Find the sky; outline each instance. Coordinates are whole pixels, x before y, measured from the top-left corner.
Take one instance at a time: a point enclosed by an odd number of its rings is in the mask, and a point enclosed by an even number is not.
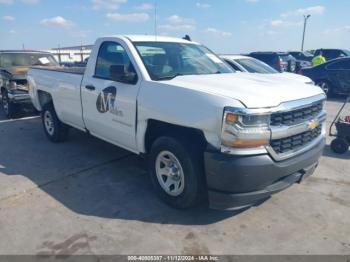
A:
[[[93,44],[97,37],[120,34],[153,34],[182,37],[186,34],[190,35],[192,39],[205,45],[214,51],[220,53],[245,53],[253,51],[277,51],[300,50],[304,20],[303,15],[311,15],[307,24],[305,44],[305,49],[328,48],[343,48],[350,49],[350,19],[349,15],[350,5],[350,0],[58,0],[0,0],[0,49],[44,49],[85,44]]]

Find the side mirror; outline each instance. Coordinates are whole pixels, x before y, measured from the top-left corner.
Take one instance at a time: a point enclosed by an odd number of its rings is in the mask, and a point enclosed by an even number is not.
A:
[[[114,65],[110,66],[110,76],[111,80],[118,82],[129,84],[136,84],[137,80],[137,74],[134,72],[130,72],[125,65]]]

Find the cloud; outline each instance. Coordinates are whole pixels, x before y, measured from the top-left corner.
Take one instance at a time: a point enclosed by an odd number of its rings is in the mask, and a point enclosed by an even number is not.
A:
[[[145,13],[130,13],[126,14],[116,13],[109,13],[105,16],[109,19],[114,21],[125,22],[144,22],[148,21],[150,17],[149,14]]]
[[[105,9],[108,10],[117,10],[121,4],[123,4],[127,2],[127,0],[91,0],[92,4],[92,8],[95,10]]]
[[[285,27],[298,26],[302,25],[302,22],[301,21],[295,22],[279,19],[275,19],[277,20],[271,20],[270,22],[270,26],[273,27]]]
[[[64,18],[60,16],[55,16],[57,17],[48,18],[41,20],[41,24],[46,26],[51,25],[62,26],[60,27],[68,28],[72,27],[74,24],[73,22]]]
[[[3,16],[2,19],[6,21],[14,21],[15,19],[15,17],[8,15],[7,16]]]
[[[173,15],[168,17],[167,16],[166,21],[169,23],[173,25],[178,25],[189,24],[193,25],[195,24],[195,20],[190,18],[187,18],[176,15]]]
[[[9,33],[11,34],[15,34],[18,33],[14,30],[10,30]]]
[[[208,27],[210,28],[205,29],[205,32],[220,36],[225,37],[230,37],[233,35],[231,34],[233,33],[229,32],[222,31],[212,27]]]
[[[293,11],[289,11],[281,14],[280,17],[286,18],[292,16],[310,15],[322,15],[326,10],[327,9],[323,6],[319,5],[315,6],[312,6],[304,8],[301,8]]]
[[[154,9],[154,5],[149,3],[144,3],[142,4],[137,6],[134,8],[141,11],[145,11],[152,10]]]
[[[23,3],[28,4],[33,4],[31,5],[37,4],[41,1],[39,0],[21,0]]]
[[[192,31],[196,29],[196,22],[194,19],[182,17],[177,15],[174,15],[170,16],[165,19],[166,23],[157,27],[160,29],[161,29],[169,31]]]
[[[0,0],[0,4],[5,4],[10,5],[14,3],[14,0]]]
[[[323,33],[327,34],[336,33],[350,33],[350,25],[347,25],[343,26],[334,28],[330,28],[323,31]]]
[[[197,28],[193,25],[184,24],[182,25],[177,25],[166,24],[158,26],[159,30],[160,29],[171,31],[192,31],[196,29]]]
[[[197,2],[196,5],[196,7],[201,8],[209,8],[212,6],[210,4]]]

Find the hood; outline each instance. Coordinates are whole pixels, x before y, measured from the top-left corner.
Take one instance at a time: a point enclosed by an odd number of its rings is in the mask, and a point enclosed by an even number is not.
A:
[[[285,72],[284,73],[274,74],[274,76],[281,79],[290,80],[300,81],[301,82],[310,84],[314,82],[308,77],[297,74]]]
[[[180,76],[165,82],[172,85],[207,93],[226,97],[238,100],[248,108],[257,108],[274,107],[284,102],[296,100],[314,96],[324,93],[319,87],[301,82],[301,81],[284,80],[268,75],[240,73],[229,73],[227,74],[199,75]]]

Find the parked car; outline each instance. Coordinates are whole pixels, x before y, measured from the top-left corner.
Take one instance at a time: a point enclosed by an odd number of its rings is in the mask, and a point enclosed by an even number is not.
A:
[[[295,58],[289,54],[285,52],[254,52],[247,55],[260,60],[269,65],[275,69],[280,72],[296,72],[296,68],[297,64]]]
[[[316,56],[320,54],[322,50],[322,53],[324,57],[325,57],[327,61],[332,60],[337,58],[350,56],[350,51],[345,49],[317,49],[314,54],[314,56]]]
[[[211,208],[222,209],[240,209],[249,207],[294,184],[303,180],[314,172],[325,143],[325,112],[323,106],[326,97],[320,88],[299,82],[277,81],[266,75],[253,75],[233,72],[226,63],[204,46],[187,40],[167,37],[135,36],[99,37],[94,46],[86,68],[53,68],[46,70],[42,68],[31,68],[29,72],[30,94],[34,105],[42,114],[43,127],[48,139],[54,142],[61,142],[67,138],[69,126],[74,127],[140,155],[147,156],[149,171],[155,190],[164,201],[178,208],[189,208],[208,198]]]
[[[220,57],[226,62],[236,71],[250,73],[265,74],[269,74],[271,78],[277,79],[281,81],[286,80],[293,80],[302,82],[308,84],[315,84],[310,78],[293,73],[285,72],[281,73],[276,70],[263,62],[254,58],[248,56],[236,55],[221,55]]]
[[[300,66],[300,68],[311,67],[312,65],[313,54],[309,53],[305,51],[306,52],[296,51],[289,51],[288,53],[294,57],[297,61],[297,65],[298,63]]]
[[[31,103],[28,93],[28,87],[26,75],[28,67],[35,65],[46,66],[53,66],[58,65],[55,59],[50,53],[33,51],[25,51],[21,50],[19,51],[0,51],[0,85],[2,100],[2,106],[5,113],[8,118],[12,117],[19,111],[21,106]]]
[[[307,68],[303,69],[300,73],[305,76],[310,77],[317,85],[321,87],[328,96],[332,96],[334,94],[350,94],[350,57],[346,57],[344,58],[340,58],[332,60],[320,65],[316,66],[312,68]]]

